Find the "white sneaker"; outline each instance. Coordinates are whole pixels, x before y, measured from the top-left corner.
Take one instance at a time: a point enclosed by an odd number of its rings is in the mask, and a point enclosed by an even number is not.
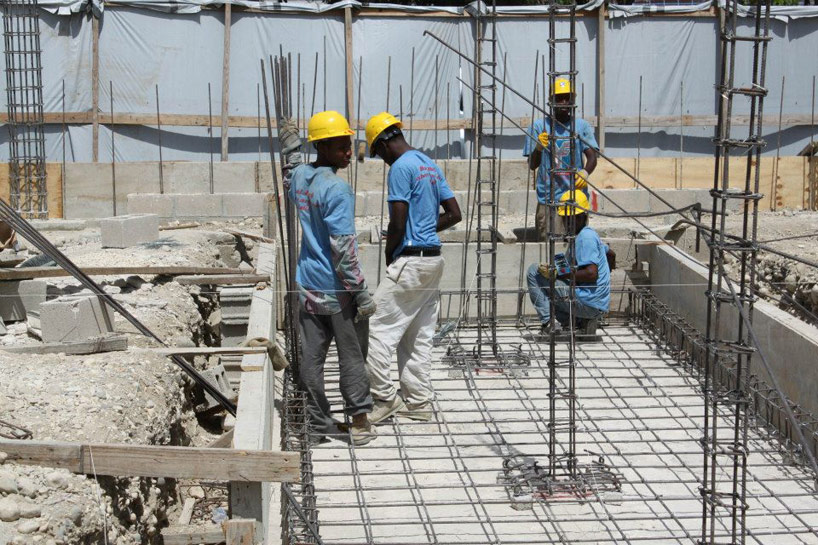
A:
[[[384,401],[376,400],[374,403],[373,409],[369,416],[370,423],[375,424],[380,423],[400,411],[405,410],[406,407],[402,399],[397,395],[390,401]]]

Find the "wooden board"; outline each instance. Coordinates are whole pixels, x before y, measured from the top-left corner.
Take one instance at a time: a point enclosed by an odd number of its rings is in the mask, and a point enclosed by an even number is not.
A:
[[[15,353],[38,354],[45,354],[62,353],[72,355],[80,355],[116,351],[122,351],[127,350],[127,338],[124,334],[115,336],[103,337],[81,341],[77,341],[57,343],[48,343],[32,345],[14,346],[13,345],[0,347],[0,351]]]
[[[90,276],[109,275],[166,275],[170,276],[193,275],[209,275],[217,278],[221,275],[233,277],[240,276],[249,278],[248,283],[253,283],[256,276],[252,271],[247,271],[237,268],[193,267],[183,266],[124,266],[120,267],[81,267],[82,271]],[[68,272],[59,267],[48,266],[50,267],[29,267],[0,270],[0,280],[19,280],[39,278],[70,276]]]
[[[217,285],[254,284],[261,282],[270,282],[270,275],[264,275],[250,274],[226,275],[218,274],[220,275],[193,275],[177,276],[175,280],[180,284],[185,285]]]
[[[46,163],[46,183],[48,218],[63,218],[63,200],[62,167],[61,163]],[[0,198],[10,203],[10,165],[6,163],[0,166]]]
[[[170,526],[161,530],[161,534],[163,538],[164,545],[180,545],[217,544],[225,542],[224,532],[220,526],[214,525],[208,525],[204,526]]]
[[[180,478],[248,482],[296,482],[299,477],[299,453],[252,450],[238,450],[226,448],[206,448],[112,444],[87,444],[8,440],[0,438],[0,451],[8,454],[7,463],[13,463],[66,469],[74,473],[117,476]]]
[[[153,348],[133,349],[134,352],[143,351],[165,356],[182,355],[210,355],[214,354],[225,355],[266,354],[268,349],[262,346],[255,347],[171,347]]]

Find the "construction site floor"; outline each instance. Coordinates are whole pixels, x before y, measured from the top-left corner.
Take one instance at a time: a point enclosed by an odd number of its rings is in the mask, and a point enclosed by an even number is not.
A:
[[[536,462],[544,475],[548,449],[548,342],[531,334],[535,327],[502,326],[497,338],[504,353],[525,356],[504,371],[476,365],[468,356],[474,348],[477,330],[464,328],[434,350],[432,377],[437,395],[432,420],[426,424],[398,417],[379,426],[377,440],[357,448],[340,438],[312,449],[320,533],[326,544],[612,543],[691,544],[700,540],[702,507],[699,490],[704,462],[702,451],[704,400],[697,378],[670,356],[661,352],[641,327],[622,322],[599,329],[599,341],[576,343],[577,434],[576,442],[581,488],[560,488],[543,488],[546,478],[526,482],[518,464]],[[818,544],[818,498],[808,475],[793,463],[776,441],[751,425],[747,477],[747,544]],[[557,404],[557,453],[567,442],[565,399]],[[334,409],[343,406],[337,387],[337,365],[329,364],[327,374]],[[730,520],[726,514],[714,542],[725,542]],[[467,356],[455,363],[443,356],[459,346]],[[722,490],[731,488],[732,476],[719,472],[716,477]],[[557,344],[557,362],[567,359],[567,343]],[[728,416],[721,415],[719,429],[732,432]],[[559,368],[559,385],[565,386],[567,367]]]

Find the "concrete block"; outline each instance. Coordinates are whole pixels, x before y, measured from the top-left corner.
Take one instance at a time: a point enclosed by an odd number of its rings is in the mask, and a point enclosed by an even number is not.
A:
[[[250,193],[227,193],[221,194],[222,202],[222,216],[227,218],[246,217],[263,217],[266,198],[262,193]]]
[[[646,212],[650,211],[650,195],[646,190],[640,189],[623,189],[621,190],[606,190],[606,197],[598,195],[598,210],[605,213],[622,214],[622,210],[613,203],[615,203],[622,207],[626,212]]]
[[[222,196],[217,194],[184,194],[182,195],[174,195],[174,217],[181,219],[186,218],[219,217],[222,211]]]
[[[149,213],[156,214],[159,218],[168,219],[174,217],[174,196],[165,194],[129,194],[127,198],[127,210],[128,214],[145,214]]]
[[[240,193],[255,193],[257,171],[256,162],[241,162],[231,161],[229,162],[218,162],[214,163],[214,193],[223,193],[227,194]],[[203,192],[209,192],[209,172],[208,175],[208,187]]]
[[[155,214],[130,214],[126,215],[100,219],[101,242],[103,248],[125,248],[157,240],[159,236],[159,216]]]
[[[25,320],[30,311],[36,311],[41,303],[45,302],[47,297],[47,282],[40,280],[26,280],[22,281],[10,281],[0,282],[0,317],[5,323]]]
[[[73,296],[59,298],[40,305],[40,321],[43,342],[79,341],[113,332],[114,312],[98,296]]]

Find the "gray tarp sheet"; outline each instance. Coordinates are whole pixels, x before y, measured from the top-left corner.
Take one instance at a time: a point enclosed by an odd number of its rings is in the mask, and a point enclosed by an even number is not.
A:
[[[102,20],[100,38],[100,109],[110,111],[109,81],[113,86],[115,112],[155,113],[155,87],[158,83],[162,113],[208,115],[207,87],[210,82],[215,129],[211,138],[206,127],[163,127],[162,135],[164,159],[204,160],[219,152],[223,18],[222,12],[210,9],[187,14],[108,6]],[[362,119],[387,107],[399,115],[402,105],[405,127],[411,126],[410,104],[416,119],[433,120],[437,87],[439,132],[415,130],[411,142],[437,155],[459,157],[469,150],[468,132],[445,130],[446,112],[453,120],[471,116],[471,94],[457,80],[458,75],[471,86],[473,68],[422,32],[428,29],[468,55],[473,54],[473,22],[469,17],[433,16],[376,16],[362,11],[353,18],[354,103],[360,81]],[[636,116],[639,111],[639,75],[642,79],[642,115],[647,116],[678,116],[683,102],[685,115],[713,115],[715,104],[717,21],[712,17],[681,17],[656,15],[606,19],[606,116]],[[329,108],[346,111],[343,11],[330,11],[321,16],[295,12],[291,10],[267,13],[238,11],[233,13],[229,114],[256,117],[259,107],[260,60],[278,52],[279,46],[301,55],[302,112]],[[88,15],[58,16],[43,12],[41,20],[45,110],[53,113],[62,110],[62,84],[65,80],[67,112],[91,110],[91,25]],[[767,68],[768,97],[764,113],[777,115],[782,77],[786,77],[784,114],[810,114],[813,78],[818,72],[818,56],[804,53],[818,50],[818,21],[812,17],[773,21]],[[536,52],[547,59],[548,19],[511,15],[498,19],[499,57],[508,56],[507,81],[527,96],[532,96]],[[637,138],[635,128],[608,128],[607,151],[616,156],[636,155],[639,144],[641,156],[675,156],[680,152],[679,124],[650,129]],[[577,17],[577,87],[579,111],[592,121],[596,117],[597,17]],[[115,140],[117,161],[154,160],[158,157],[156,126],[117,126]],[[230,129],[230,159],[256,160],[264,143],[256,128]],[[88,161],[91,157],[91,126],[68,126],[67,160]],[[712,127],[684,127],[685,154],[710,154]],[[796,154],[810,137],[810,126],[785,128],[781,135],[782,154]],[[507,123],[499,143],[506,157],[517,157],[523,141],[520,132]],[[531,106],[511,93],[505,93],[505,111],[514,118],[531,116]],[[60,160],[62,156],[61,126],[52,124],[47,131],[48,159]],[[100,160],[110,160],[111,131],[100,128]],[[776,126],[764,126],[771,153],[777,144]],[[8,156],[7,131],[0,131],[0,159]],[[737,79],[747,78],[749,59],[738,61]],[[538,64],[538,103],[542,102],[542,63]],[[560,18],[557,31],[564,34],[568,24]],[[413,49],[415,53],[413,90],[411,84]],[[314,70],[316,52],[319,58],[317,75]],[[439,64],[435,86],[435,58]]]

